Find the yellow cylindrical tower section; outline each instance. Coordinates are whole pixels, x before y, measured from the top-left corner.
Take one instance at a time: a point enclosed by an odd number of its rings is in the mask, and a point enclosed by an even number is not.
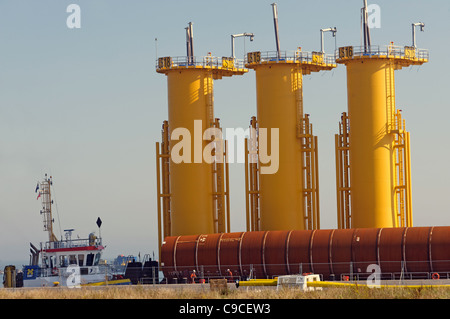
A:
[[[278,147],[279,153],[278,171],[272,174],[260,174],[260,208],[261,230],[274,230],[305,229],[303,188],[302,179],[303,174],[302,161],[302,142],[298,135],[298,127],[300,123],[299,115],[304,115],[301,106],[302,84],[302,69],[297,64],[275,63],[273,64],[261,64],[254,68],[256,76],[257,108],[257,117],[259,129],[267,129],[267,150],[274,150]],[[279,135],[278,146],[272,145],[272,129],[279,129]]]
[[[207,233],[214,233],[213,220],[212,170],[211,165],[203,161],[203,150],[207,143],[203,138],[203,132],[212,125],[213,113],[212,107],[213,89],[213,81],[211,72],[205,69],[186,69],[184,70],[174,70],[167,73],[168,93],[168,110],[169,136],[174,137],[174,130],[185,129],[190,133],[190,140],[178,142],[188,147],[176,154],[171,153],[170,166],[171,206],[172,233],[178,235],[185,235]],[[173,161],[174,157],[179,155],[190,160],[177,163]],[[177,140],[171,140],[172,151],[177,144]],[[183,153],[188,151],[192,154],[185,157]]]
[[[312,135],[312,127],[309,121],[309,117],[303,111],[303,76],[323,70],[330,70],[336,66],[333,59],[321,53],[310,53],[299,50],[295,52],[283,52],[272,57],[271,53],[253,52],[248,54],[246,67],[254,69],[256,78],[258,145],[259,162],[258,167],[258,206],[253,208],[256,212],[257,220],[252,222],[251,230],[298,230],[319,228],[318,215],[319,208],[318,191],[317,143],[316,137]],[[270,155],[271,163],[265,163],[263,156]],[[256,193],[252,191],[247,193]]]
[[[428,51],[417,49],[413,47],[397,47],[392,44],[384,48],[377,47],[376,51],[368,47],[363,48],[344,47],[339,49],[338,63],[345,64],[347,69],[348,115],[344,112],[342,126],[345,130],[336,136],[338,181],[338,221],[348,221],[340,223],[341,228],[375,228],[412,227],[411,200],[409,133],[405,129],[405,125],[400,113],[395,107],[395,70],[412,65],[420,65],[428,61]],[[345,209],[344,198],[350,198],[350,204]],[[342,180],[350,175],[350,185]]]
[[[242,63],[232,58],[217,58],[209,55],[203,58],[195,57],[181,57],[175,58],[167,57],[158,59],[157,72],[167,75],[168,99],[168,124],[163,126],[163,146],[160,150],[157,142],[158,204],[158,221],[164,220],[164,234],[159,234],[161,241],[163,236],[176,236],[213,233],[224,231],[225,224],[230,224],[225,219],[224,195],[228,197],[226,177],[224,171],[224,165],[217,165],[212,156],[216,155],[221,159],[218,149],[211,150],[212,141],[217,138],[221,140],[223,136],[216,136],[213,130],[212,136],[205,135],[205,131],[209,129],[219,129],[219,120],[214,118],[214,96],[213,92],[214,80],[227,76],[245,73],[249,70],[244,69]],[[162,218],[160,200],[164,202]],[[161,192],[160,184],[164,184]],[[161,224],[159,229],[161,233]]]
[[[394,153],[393,144],[394,137],[390,129],[390,123],[393,117],[393,104],[390,104],[389,87],[394,87],[394,64],[388,59],[355,59],[347,64],[348,104],[348,111],[350,123],[350,152],[351,172],[353,227],[362,228],[372,227],[376,228],[391,227],[395,226],[394,205],[394,177],[395,171],[392,166]]]

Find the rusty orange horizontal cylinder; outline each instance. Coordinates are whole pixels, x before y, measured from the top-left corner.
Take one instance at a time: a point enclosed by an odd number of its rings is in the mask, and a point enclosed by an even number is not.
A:
[[[188,278],[193,269],[205,278],[214,278],[227,276],[227,269],[231,270],[234,278],[246,278],[251,274],[256,279],[271,278],[276,276],[303,273],[321,274],[325,280],[333,275],[337,278],[347,274],[368,274],[373,272],[367,270],[369,265],[378,264],[382,274],[415,274],[446,273],[450,271],[450,227],[411,227],[409,228],[371,228],[319,230],[266,231],[166,237],[161,249],[161,266],[166,278]]]

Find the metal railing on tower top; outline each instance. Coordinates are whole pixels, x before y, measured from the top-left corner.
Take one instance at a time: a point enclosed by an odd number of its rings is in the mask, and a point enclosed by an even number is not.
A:
[[[238,59],[230,57],[217,57],[209,55],[200,57],[196,56],[190,57],[186,56],[166,57],[161,57],[156,60],[156,69],[158,70],[170,68],[188,68],[197,67],[210,68],[233,69],[245,69],[244,62],[242,59]]]
[[[278,62],[297,63],[305,63],[323,65],[336,66],[335,57],[334,55],[330,55],[319,52],[307,52],[299,50],[293,51],[284,51],[276,52],[278,51],[254,52],[248,53],[244,60],[244,64],[253,63]]]
[[[339,59],[357,57],[385,57],[405,59],[429,60],[429,50],[416,48],[412,46],[398,46],[391,44],[389,45],[372,45],[367,47],[361,46],[355,46],[341,47],[335,51],[335,58]]]

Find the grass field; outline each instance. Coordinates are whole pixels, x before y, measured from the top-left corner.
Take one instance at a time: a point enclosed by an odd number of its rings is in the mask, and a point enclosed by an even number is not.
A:
[[[340,288],[325,288],[321,291],[303,292],[297,289],[284,289],[278,290],[266,287],[254,288],[242,287],[238,289],[229,289],[225,291],[211,291],[209,284],[193,288],[188,286],[172,288],[138,285],[136,286],[121,286],[70,288],[34,288],[0,289],[0,299],[450,299],[450,288],[431,288],[427,287],[413,288],[369,288],[364,286]]]

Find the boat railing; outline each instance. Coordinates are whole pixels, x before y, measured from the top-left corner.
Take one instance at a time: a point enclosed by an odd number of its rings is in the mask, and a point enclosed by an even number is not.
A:
[[[113,268],[109,265],[102,264],[79,266],[76,264],[72,264],[63,266],[59,265],[56,267],[50,268],[52,267],[46,266],[42,267],[37,265],[33,266],[25,266],[24,271],[26,275],[32,274],[33,277],[56,277],[67,278],[73,272],[67,272],[68,267],[79,267],[80,271],[80,275],[95,274],[103,274],[106,276],[112,276],[114,272]],[[32,269],[32,272],[29,270]]]
[[[101,246],[102,244],[102,239],[100,238],[90,238],[86,239],[72,239],[57,241],[53,241],[45,242],[43,248],[47,250],[48,249],[52,249],[73,248],[81,247],[94,246]]]

